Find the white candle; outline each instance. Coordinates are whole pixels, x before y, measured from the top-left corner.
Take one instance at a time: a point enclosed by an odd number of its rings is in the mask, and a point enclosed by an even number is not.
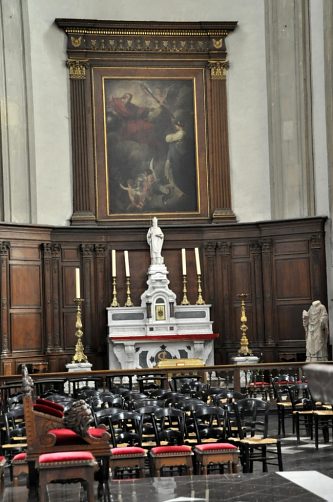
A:
[[[114,250],[112,250],[112,277],[116,277],[116,251]]]
[[[76,288],[76,298],[80,298],[80,269],[78,268],[77,267],[75,271],[76,273],[76,282],[75,280]]]
[[[197,275],[201,275],[201,270],[199,254],[199,249],[197,248],[195,248],[195,255],[196,267]]]
[[[130,277],[129,262],[128,251],[126,250],[124,251],[125,267],[125,273],[126,277]]]
[[[186,250],[184,249],[181,250],[182,258],[182,272],[183,276],[186,276]]]

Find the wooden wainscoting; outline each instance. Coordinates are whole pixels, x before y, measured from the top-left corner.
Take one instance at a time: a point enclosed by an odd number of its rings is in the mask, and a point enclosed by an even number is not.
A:
[[[85,351],[94,369],[108,369],[107,352],[107,328],[106,309],[112,301],[111,250],[117,250],[117,272],[118,300],[122,306],[126,299],[124,261],[123,251],[128,249],[131,275],[131,296],[135,305],[140,304],[140,297],[146,287],[147,270],[150,263],[149,248],[146,241],[147,223],[131,225],[127,223],[113,227],[52,227],[11,225],[1,224],[0,230],[1,284],[1,369],[4,375],[15,374],[22,363],[34,364],[35,371],[46,364],[49,371],[62,371],[73,356],[75,343],[75,267],[81,268],[81,294],[83,298],[83,340]],[[211,316],[214,321],[214,332],[221,334],[215,343],[215,364],[226,364],[238,351],[240,340],[240,293],[246,293],[247,332],[251,349],[265,361],[302,360],[306,351],[301,313],[317,298],[327,305],[324,218],[308,218],[282,221],[247,224],[183,224],[160,222],[165,238],[162,254],[169,272],[170,288],[176,293],[179,304],[182,296],[181,248],[187,248],[188,297],[192,305],[197,300],[197,289],[194,247],[200,248],[204,300],[212,305]]]

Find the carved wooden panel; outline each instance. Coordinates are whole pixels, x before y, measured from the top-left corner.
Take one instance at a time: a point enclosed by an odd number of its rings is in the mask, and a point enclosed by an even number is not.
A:
[[[12,286],[11,291],[11,307],[15,308],[27,306],[32,307],[41,307],[41,286],[40,265],[15,264],[11,264],[11,282]]]
[[[43,346],[42,333],[41,316],[40,312],[18,312],[10,314],[10,318],[12,338],[12,352],[19,351],[37,351],[42,352]]]
[[[293,256],[287,258],[275,260],[276,299],[277,300],[299,299],[302,300],[311,298],[311,288],[310,265],[308,257],[302,257],[298,258]]]

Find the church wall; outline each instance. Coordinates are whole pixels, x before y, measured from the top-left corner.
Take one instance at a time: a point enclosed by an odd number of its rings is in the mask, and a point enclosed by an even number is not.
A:
[[[69,87],[65,35],[54,23],[54,18],[185,21],[238,21],[238,28],[226,38],[229,66],[227,77],[229,144],[232,207],[240,225],[213,225],[170,229],[170,243],[166,242],[164,254],[177,298],[181,295],[179,254],[181,247],[200,247],[204,261],[204,298],[212,304],[215,327],[222,335],[217,343],[216,362],[227,362],[238,348],[240,306],[237,295],[244,290],[248,293],[249,338],[256,353],[263,352],[266,360],[300,358],[304,352],[304,335],[300,319],[302,309],[308,309],[312,300],[319,299],[328,306],[332,326],[332,266],[331,219],[326,220],[326,245],[328,288],[325,282],[324,218],[268,222],[272,219],[330,215],[332,200],[332,5],[330,0],[294,0],[277,4],[274,0],[211,0],[205,3],[200,0],[163,1],[67,0],[2,0],[0,14],[4,28],[1,32],[0,90],[6,101],[1,103],[1,164],[4,196],[0,203],[0,216],[7,222],[41,224],[37,226],[6,225],[0,228],[2,273],[1,292],[2,370],[10,374],[23,360],[48,361],[50,370],[62,369],[73,353],[75,316],[73,270],[80,265],[83,271],[85,306],[84,314],[87,349],[95,367],[105,367],[105,307],[111,302],[110,253],[113,246],[120,250],[129,249],[134,270],[141,270],[133,279],[133,295],[137,303],[144,287],[148,258],[144,224],[131,228],[82,229],[69,227],[72,210],[72,174]],[[195,301],[194,261],[190,281],[191,301]],[[270,31],[282,29],[285,17],[291,20],[290,31]],[[294,79],[293,67],[297,81],[290,94],[288,79]],[[118,293],[124,302],[124,288]]]

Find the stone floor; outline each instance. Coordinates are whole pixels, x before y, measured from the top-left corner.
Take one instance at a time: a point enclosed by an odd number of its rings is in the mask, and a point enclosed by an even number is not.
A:
[[[333,450],[332,437],[329,443],[325,444],[321,443],[317,451],[314,446],[314,442],[307,438],[302,438],[301,444],[297,445],[294,436],[290,433],[282,441],[282,446],[284,469],[282,473],[275,472],[276,467],[270,465],[268,474],[262,473],[258,464],[253,474],[218,475],[214,474],[206,476],[183,476],[155,478],[147,478],[131,480],[110,480],[110,495],[105,500],[112,502],[169,502],[204,501],[215,502],[226,501],[243,502],[266,501],[292,501],[313,502],[321,500],[333,501]],[[85,500],[83,491],[78,484],[51,484],[49,488],[49,502],[79,502]],[[3,502],[25,502],[30,499],[22,478],[22,486],[11,488],[7,475],[5,490],[2,497]],[[98,500],[96,484],[96,500]]]

